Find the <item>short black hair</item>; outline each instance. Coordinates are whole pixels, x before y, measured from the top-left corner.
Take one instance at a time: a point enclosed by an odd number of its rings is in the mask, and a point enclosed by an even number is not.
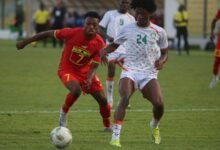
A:
[[[181,11],[185,10],[185,6],[183,4],[179,5],[179,6],[178,10]]]
[[[95,11],[91,11],[87,12],[84,16],[84,20],[85,19],[88,17],[94,18],[98,18],[100,21],[100,15]]]
[[[155,4],[155,0],[132,0],[131,4],[131,8],[136,9],[137,8],[141,8],[145,9],[149,12],[152,13],[156,11],[157,7],[156,2]]]

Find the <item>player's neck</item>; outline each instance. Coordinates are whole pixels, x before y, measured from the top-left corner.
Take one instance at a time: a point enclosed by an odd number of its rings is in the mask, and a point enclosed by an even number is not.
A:
[[[138,24],[137,22],[137,26],[141,28],[145,28],[151,26],[149,25],[151,24],[149,20],[147,23],[143,24]]]
[[[85,34],[85,38],[88,40],[92,40],[96,35],[97,34],[93,35]]]
[[[118,12],[121,14],[126,14],[128,12],[126,11],[125,11],[118,9]]]

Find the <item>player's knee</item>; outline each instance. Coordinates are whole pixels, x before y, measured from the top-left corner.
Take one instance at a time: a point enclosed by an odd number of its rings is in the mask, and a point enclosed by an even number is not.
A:
[[[122,97],[120,101],[119,106],[124,107],[122,108],[126,109],[129,103],[129,98],[125,96],[126,97]]]
[[[154,107],[159,111],[163,112],[164,108],[164,106],[163,102],[159,102],[155,103]]]
[[[164,105],[162,97],[158,96],[158,97],[152,100],[152,103],[155,107],[163,109]]]
[[[106,118],[110,117],[111,113],[111,107],[107,102],[106,105],[102,106],[103,105],[99,105],[100,113],[102,116],[102,117]]]
[[[73,81],[69,81],[71,82],[68,82],[66,86],[74,97],[77,98],[81,95],[81,88],[78,82]]]
[[[163,112],[164,110],[164,104],[162,103],[157,103],[155,106],[158,111]]]
[[[77,98],[81,95],[81,90],[79,89],[74,89],[76,90],[72,90],[71,92],[74,97]]]
[[[104,107],[108,105],[107,99],[106,98],[102,98],[102,99],[97,100],[100,106]]]
[[[144,94],[143,93],[143,98],[147,99],[148,101],[150,99],[148,95]]]

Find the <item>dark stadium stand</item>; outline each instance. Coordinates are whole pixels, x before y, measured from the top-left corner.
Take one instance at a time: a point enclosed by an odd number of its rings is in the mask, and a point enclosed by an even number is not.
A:
[[[101,14],[105,12],[107,10],[116,8],[117,4],[117,1],[115,0],[80,0],[82,1],[76,0],[63,0],[64,3],[67,8],[67,10],[72,11],[76,11],[81,14],[82,14],[89,10],[94,10],[98,11]],[[49,7],[53,7],[55,5],[56,1],[57,0],[44,0],[43,2]]]

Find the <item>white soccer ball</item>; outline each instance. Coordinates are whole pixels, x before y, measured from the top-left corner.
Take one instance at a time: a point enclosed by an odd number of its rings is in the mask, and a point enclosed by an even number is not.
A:
[[[54,146],[58,148],[64,148],[68,146],[72,141],[72,135],[69,129],[65,127],[57,127],[53,129],[50,134],[51,141]]]

